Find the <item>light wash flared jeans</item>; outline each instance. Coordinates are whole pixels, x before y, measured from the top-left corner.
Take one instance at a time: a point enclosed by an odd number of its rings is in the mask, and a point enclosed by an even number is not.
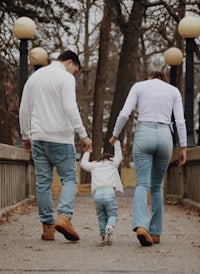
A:
[[[162,181],[169,164],[170,159],[172,154],[173,144],[171,131],[169,125],[155,122],[138,122],[136,128],[133,145],[133,156],[136,172],[136,187],[133,202],[133,229],[135,232],[137,227],[143,227],[152,235],[162,235],[163,206],[163,202]],[[149,190],[151,193],[151,213],[149,213],[147,203],[147,194]]]
[[[59,176],[61,181],[62,186],[58,208],[58,214],[65,214],[71,220],[74,210],[74,204],[77,188],[77,174],[76,170],[75,149],[72,144],[66,144],[50,142],[42,141],[32,141],[32,154],[35,166],[36,180],[36,191],[39,213],[40,221],[43,223],[53,224],[55,223],[53,207],[51,190],[51,186],[53,181],[53,167],[56,167]]]

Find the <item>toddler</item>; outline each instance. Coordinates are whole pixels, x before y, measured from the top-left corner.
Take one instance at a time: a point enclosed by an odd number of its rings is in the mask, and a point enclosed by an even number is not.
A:
[[[88,149],[83,155],[81,162],[81,167],[85,170],[91,173],[91,189],[98,219],[101,238],[102,244],[112,244],[112,238],[115,226],[116,226],[118,215],[118,206],[116,198],[115,191],[116,190],[123,192],[123,187],[118,170],[118,168],[123,158],[122,156],[121,143],[117,140],[114,144],[114,157],[112,154],[108,153],[103,154],[99,160],[90,162],[89,160],[92,149]]]

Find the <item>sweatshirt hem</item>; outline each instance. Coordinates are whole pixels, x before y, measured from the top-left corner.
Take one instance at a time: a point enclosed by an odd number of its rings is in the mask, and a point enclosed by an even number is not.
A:
[[[34,133],[31,138],[32,140],[39,141],[53,142],[57,143],[72,144],[74,145],[74,137],[69,137],[61,135],[50,133],[47,135],[48,134],[38,133]]]

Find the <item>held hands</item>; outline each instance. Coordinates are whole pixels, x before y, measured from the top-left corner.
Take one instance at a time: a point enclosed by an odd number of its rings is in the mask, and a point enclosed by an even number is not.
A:
[[[86,151],[91,154],[93,151],[93,149],[92,148],[88,148]]]
[[[90,138],[88,137],[86,137],[81,140],[82,142],[82,147],[83,151],[88,151],[90,148],[92,151],[92,142]]]
[[[115,141],[119,139],[117,138],[119,137],[113,136],[109,139],[110,144],[113,145],[114,145]]]

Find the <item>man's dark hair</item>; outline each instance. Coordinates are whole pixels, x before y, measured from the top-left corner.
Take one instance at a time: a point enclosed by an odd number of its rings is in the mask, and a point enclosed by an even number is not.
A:
[[[79,66],[79,69],[81,69],[81,64],[79,59],[77,55],[77,54],[70,50],[68,50],[62,53],[58,56],[57,60],[63,62],[68,60],[72,60],[72,61],[75,65]]]

